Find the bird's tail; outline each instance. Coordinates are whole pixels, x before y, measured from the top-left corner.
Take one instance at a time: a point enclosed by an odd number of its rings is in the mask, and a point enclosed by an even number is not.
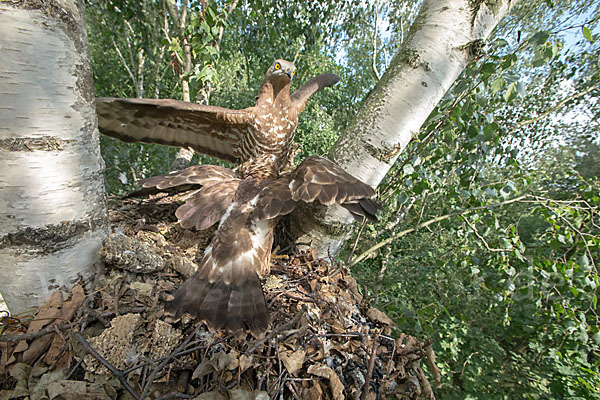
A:
[[[249,275],[247,279],[237,284],[226,284],[224,280],[220,279],[211,283],[207,276],[203,277],[202,269],[186,281],[174,294],[174,300],[167,303],[165,309],[178,317],[184,313],[189,313],[205,321],[211,330],[228,330],[237,334],[244,334],[249,330],[255,337],[261,337],[268,327],[269,317],[267,307],[259,277],[255,272]]]
[[[225,212],[214,238],[205,251],[198,272],[188,279],[174,294],[174,299],[166,305],[166,310],[178,316],[184,313],[192,314],[204,320],[211,329],[216,330],[224,329],[237,333],[249,331],[255,336],[260,337],[268,327],[269,316],[259,276],[267,272],[270,265],[270,255],[273,238],[274,221],[265,220],[259,221],[252,220],[249,215],[256,203],[257,196],[252,201],[239,203],[233,202]]]

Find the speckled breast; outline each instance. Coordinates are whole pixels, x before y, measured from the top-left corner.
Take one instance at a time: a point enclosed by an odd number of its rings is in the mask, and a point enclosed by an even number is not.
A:
[[[249,118],[255,122],[247,128],[247,131],[242,140],[240,150],[242,162],[266,154],[275,155],[277,158],[286,157],[294,137],[295,129],[297,125],[297,118],[293,118],[286,110],[275,112],[271,111],[262,115]]]

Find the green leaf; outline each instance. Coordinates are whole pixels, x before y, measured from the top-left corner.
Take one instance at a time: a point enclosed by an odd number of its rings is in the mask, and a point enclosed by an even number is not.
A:
[[[524,97],[526,93],[526,88],[524,84],[520,81],[517,82],[517,88],[516,86],[518,96],[520,97]]]
[[[583,254],[583,255],[579,257],[577,261],[579,265],[583,267],[587,267],[589,266],[589,262],[588,258],[586,254]]]
[[[499,78],[493,81],[491,85],[492,94],[493,93],[495,93],[503,89],[506,84],[506,82],[504,78],[503,77],[499,77]]]
[[[505,101],[508,103],[512,102],[517,96],[518,92],[517,91],[517,82],[514,82],[509,85],[507,90],[504,96]]]
[[[591,30],[586,26],[582,26],[582,32],[584,36],[589,42],[593,43],[593,39],[591,35]]]
[[[529,42],[536,45],[541,45],[545,43],[548,39],[550,35],[549,32],[545,31],[542,31],[538,32],[533,36],[529,39]]]

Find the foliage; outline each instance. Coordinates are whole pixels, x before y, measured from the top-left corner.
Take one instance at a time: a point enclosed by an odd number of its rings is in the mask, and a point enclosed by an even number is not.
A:
[[[373,257],[353,267],[369,295],[398,320],[398,331],[432,335],[439,347],[435,350],[444,363],[443,372],[448,380],[439,395],[443,398],[600,398],[600,324],[597,313],[598,261],[600,254],[600,177],[597,164],[598,126],[591,116],[598,113],[597,69],[598,45],[576,26],[584,41],[566,50],[563,36],[547,31],[533,32],[512,45],[498,32],[484,55],[467,68],[424,125],[417,140],[411,143],[380,190],[387,210],[379,225],[366,228],[355,251]],[[393,237],[398,238],[370,255],[368,247]],[[408,235],[406,229],[437,219],[441,221]]]

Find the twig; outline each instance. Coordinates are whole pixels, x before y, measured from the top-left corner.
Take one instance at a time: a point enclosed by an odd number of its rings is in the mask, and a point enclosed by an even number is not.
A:
[[[0,342],[17,342],[23,340],[32,340],[45,335],[49,334],[56,333],[55,327],[60,330],[66,330],[72,326],[67,323],[63,323],[65,324],[56,325],[52,327],[39,330],[35,332],[16,335],[4,335],[0,336]]]
[[[376,353],[379,345],[378,340],[381,333],[380,331],[375,338],[373,344],[372,350],[371,351],[369,363],[366,377],[365,382],[363,386],[362,393],[360,399],[365,400],[367,395],[369,391],[370,382],[372,377],[373,372],[376,358]]]
[[[154,380],[159,372],[165,367],[168,362],[172,359],[182,350],[183,350],[199,330],[202,325],[199,323],[192,333],[167,357],[154,369],[147,381],[144,387],[141,395],[141,399],[144,400]]]
[[[81,365],[83,362],[85,357],[83,355],[78,362],[76,364],[70,371],[66,378],[66,380],[69,380],[75,372]]]
[[[126,390],[131,394],[134,399],[139,400],[141,399],[140,395],[129,385],[122,371],[118,369],[111,364],[107,361],[94,349],[93,349],[80,333],[76,332],[75,331],[74,336],[78,342],[82,345],[86,352],[93,356],[94,358],[109,370],[112,374],[116,376]]]
[[[513,203],[518,202],[528,197],[527,194],[501,202],[472,208],[448,214],[434,218],[406,230],[400,232],[391,237],[380,242],[364,252],[360,255],[354,258],[350,266],[353,266],[383,246],[399,238],[435,223],[457,216],[467,214],[476,211]]]
[[[510,135],[522,127],[536,122],[547,117],[547,116],[563,107],[566,103],[570,101],[583,96],[600,86],[600,81],[599,81],[578,93],[576,93],[561,100],[554,106],[544,111],[540,114],[532,119],[521,121],[510,131],[508,135]]]
[[[255,352],[258,348],[262,344],[276,336],[280,333],[293,327],[294,327],[301,317],[306,311],[306,307],[303,307],[294,317],[294,318],[285,324],[278,327],[274,329],[267,335],[263,338],[257,341],[250,349],[246,351],[246,354],[250,354]]]
[[[366,218],[363,217],[363,220],[355,241],[350,252],[349,252],[348,256],[346,260],[346,264],[349,264],[356,249],[360,238],[364,228],[367,222]]]
[[[487,250],[491,252],[497,252],[506,253],[512,251],[512,247],[511,249],[503,249],[493,248],[489,246],[489,245],[483,236],[479,233],[477,229],[468,219],[461,215],[461,219],[469,226],[475,235],[484,245]]]
[[[313,299],[308,297],[302,297],[294,295],[286,291],[282,291],[281,293],[286,296],[292,299],[303,302],[312,303],[316,303],[316,300]]]
[[[195,396],[182,393],[172,392],[173,393],[169,393],[157,399],[158,400],[164,400],[181,398],[182,399],[188,399],[195,398],[193,397]]]

